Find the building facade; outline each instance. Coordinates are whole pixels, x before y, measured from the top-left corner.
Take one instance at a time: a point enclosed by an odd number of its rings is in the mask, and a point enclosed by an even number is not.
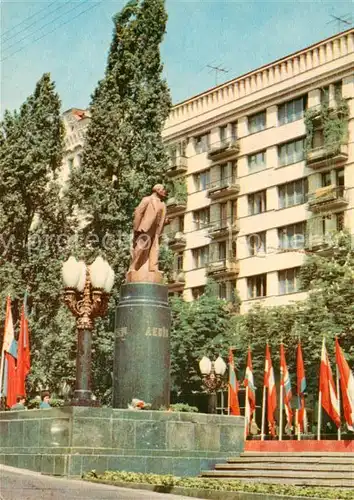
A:
[[[257,301],[270,305],[280,305],[305,298],[306,293],[298,291],[298,272],[307,252],[328,252],[334,232],[345,229],[354,234],[354,30],[350,29],[298,52],[200,94],[174,106],[168,119],[163,134],[170,156],[168,214],[174,219],[166,229],[166,242],[174,253],[174,269],[169,280],[170,293],[182,294],[188,302],[203,293],[208,277],[216,280],[220,297],[232,303],[236,289],[242,302],[241,312],[245,312]]]

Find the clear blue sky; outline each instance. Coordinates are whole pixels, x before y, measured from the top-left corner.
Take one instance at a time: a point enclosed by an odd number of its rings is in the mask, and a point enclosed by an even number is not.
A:
[[[262,0],[165,0],[169,17],[166,36],[162,48],[162,56],[165,67],[165,73],[175,103],[215,85],[215,72],[210,72],[206,65],[219,65],[228,70],[227,74],[220,74],[219,83],[237,76],[348,28],[345,24],[339,30],[337,22],[329,23],[331,14],[341,16],[353,13],[352,2],[346,0],[328,1],[283,1],[278,2]],[[1,110],[18,108],[34,88],[36,82],[44,72],[50,72],[61,97],[63,110],[73,107],[86,107],[90,101],[90,96],[98,81],[103,75],[113,27],[112,16],[125,4],[124,0],[55,0],[28,1],[3,0],[1,10]],[[51,30],[55,30],[37,42],[33,41]]]

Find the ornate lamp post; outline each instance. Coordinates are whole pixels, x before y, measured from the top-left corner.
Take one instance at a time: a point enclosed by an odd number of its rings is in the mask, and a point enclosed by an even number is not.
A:
[[[76,381],[76,385],[72,404],[79,406],[92,406],[98,404],[92,399],[91,386],[91,355],[92,333],[94,326],[94,318],[102,316],[106,313],[109,299],[109,295],[114,283],[114,272],[107,262],[98,256],[93,263],[89,267],[82,261],[77,261],[74,257],[70,257],[63,265],[62,270],[62,274],[65,287],[64,292],[64,301],[70,310],[76,318],[77,332]]]
[[[209,413],[216,413],[217,401],[217,390],[224,386],[224,381],[223,377],[227,368],[227,366],[223,359],[219,355],[216,361],[211,361],[208,357],[204,356],[199,363],[199,367],[202,375],[203,388],[209,395]]]

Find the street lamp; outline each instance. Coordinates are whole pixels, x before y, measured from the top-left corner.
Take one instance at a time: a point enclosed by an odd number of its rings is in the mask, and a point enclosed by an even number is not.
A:
[[[218,356],[218,357],[215,361],[211,361],[208,357],[204,356],[199,363],[199,367],[202,375],[203,388],[209,395],[209,413],[216,413],[217,401],[217,390],[223,387],[224,383],[223,377],[226,371],[227,366],[222,357]]]
[[[76,368],[76,386],[73,399],[72,404],[78,406],[91,406],[95,404],[92,398],[91,387],[91,355],[92,333],[94,326],[94,318],[105,315],[108,305],[109,299],[109,295],[114,283],[114,271],[102,257],[97,257],[89,267],[82,261],[78,261],[72,256],[63,264],[62,271],[63,282],[65,286],[64,293],[64,300],[67,306],[76,318],[76,323],[78,340],[77,345]]]

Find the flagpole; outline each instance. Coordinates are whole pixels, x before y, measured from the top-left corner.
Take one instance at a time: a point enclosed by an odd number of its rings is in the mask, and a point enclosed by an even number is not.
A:
[[[266,387],[264,384],[263,391],[262,410],[262,415],[261,434],[261,439],[263,442],[265,434],[264,433],[265,426],[265,422],[266,398]]]
[[[4,369],[4,364],[5,352],[3,348],[2,348],[0,366],[0,399],[2,396],[3,387]]]
[[[318,423],[317,436],[317,440],[320,440],[321,438],[321,428],[322,420],[321,422],[322,413],[321,409],[322,403],[322,393],[323,392],[319,391],[318,410]]]
[[[338,365],[336,362],[336,388],[337,392],[338,404],[339,415],[341,415],[341,398],[339,380],[339,376]],[[337,439],[340,440],[341,440],[341,426],[339,425],[337,433]]]
[[[249,389],[247,384],[246,388],[245,399],[245,422],[244,433],[244,437],[245,441],[247,439],[248,431],[249,431],[250,411],[248,397]]]

